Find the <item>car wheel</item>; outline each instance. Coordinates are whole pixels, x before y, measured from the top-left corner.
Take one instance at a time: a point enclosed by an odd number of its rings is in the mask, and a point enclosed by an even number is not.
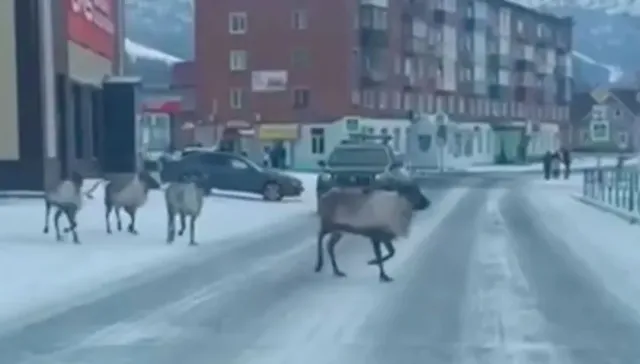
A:
[[[276,183],[272,182],[268,182],[263,188],[262,195],[264,200],[271,201],[279,201],[283,198],[280,185]]]

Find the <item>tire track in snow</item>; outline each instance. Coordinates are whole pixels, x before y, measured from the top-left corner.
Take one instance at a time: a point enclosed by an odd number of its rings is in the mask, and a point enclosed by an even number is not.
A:
[[[566,353],[549,341],[547,323],[536,307],[535,297],[522,271],[512,246],[513,242],[499,207],[500,202],[507,192],[505,188],[496,188],[490,194],[486,204],[486,212],[478,223],[478,238],[474,247],[469,274],[462,334],[462,346],[456,363],[471,364],[547,363],[552,364],[569,363]]]

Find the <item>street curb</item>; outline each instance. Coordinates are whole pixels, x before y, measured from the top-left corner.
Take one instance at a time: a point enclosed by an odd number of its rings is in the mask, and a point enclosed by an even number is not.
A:
[[[613,207],[601,202],[593,200],[589,198],[579,195],[574,195],[570,196],[584,204],[595,208],[603,212],[609,213],[614,215],[632,224],[638,224],[640,221],[640,217],[634,214],[619,208]]]

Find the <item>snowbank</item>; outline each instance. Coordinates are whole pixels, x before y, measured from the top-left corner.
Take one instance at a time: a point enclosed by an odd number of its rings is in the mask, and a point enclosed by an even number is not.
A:
[[[164,271],[200,258],[211,250],[224,249],[227,244],[215,245],[221,241],[236,237],[240,240],[252,234],[261,233],[266,229],[275,229],[279,223],[295,223],[298,216],[302,220],[313,214],[315,203],[315,174],[296,174],[303,182],[306,190],[301,198],[286,200],[280,203],[264,202],[259,197],[239,194],[217,195],[207,198],[197,230],[196,238],[202,247],[188,248],[186,237],[178,237],[171,247],[165,243],[166,225],[162,192],[153,190],[148,202],[139,213],[137,224],[140,236],[132,236],[124,232],[116,232],[110,237],[105,231],[102,202],[102,190],[96,192],[94,200],[87,201],[79,217],[79,236],[83,244],[76,247],[69,239],[63,243],[57,243],[53,235],[43,236],[42,229],[44,210],[41,200],[6,200],[0,207],[0,219],[3,223],[0,236],[0,323],[21,316],[38,316],[40,311],[55,306],[64,307],[67,302],[95,291],[106,291],[110,283],[124,281],[144,271]],[[129,219],[123,214],[124,229]],[[115,219],[111,225],[115,230]]]
[[[558,235],[576,257],[582,261],[611,293],[640,316],[640,279],[637,274],[637,270],[640,265],[640,249],[638,249],[638,237],[640,233],[640,227],[629,223],[609,213],[604,212],[577,201],[561,189],[540,187],[532,188],[528,194],[528,199],[540,218],[549,229]]]

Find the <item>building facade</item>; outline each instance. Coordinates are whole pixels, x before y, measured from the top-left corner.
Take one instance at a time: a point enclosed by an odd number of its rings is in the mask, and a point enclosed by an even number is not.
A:
[[[570,136],[572,149],[579,152],[602,153],[637,153],[640,149],[640,94],[636,88],[615,88],[609,89],[602,88],[574,95],[571,110],[571,131]]]
[[[222,137],[234,139],[245,151],[259,139],[264,144],[272,140],[286,141],[293,163],[306,166],[323,157],[333,146],[327,142],[320,153],[311,141],[348,132],[343,125],[354,125],[353,120],[374,133],[386,133],[398,137],[399,151],[404,153],[410,125],[418,120],[432,120],[430,116],[441,111],[457,127],[449,140],[461,139],[460,145],[479,144],[478,123],[486,123],[495,135],[489,153],[475,153],[478,147],[462,148],[473,152],[465,159],[472,163],[493,161],[500,152],[510,159],[524,158],[528,152],[539,154],[556,146],[558,129],[568,123],[572,81],[571,44],[572,21],[553,17],[501,0],[474,1],[462,0],[365,0],[353,2],[279,0],[266,3],[227,0],[219,1],[196,0],[196,57],[198,110],[201,115],[211,115]]]
[[[122,58],[121,15],[121,0],[68,0],[56,1],[34,0],[9,0],[0,4],[0,37],[3,50],[0,60],[0,87],[4,88],[0,107],[4,114],[0,135],[4,138],[0,144],[0,190],[41,190],[53,184],[72,169],[89,172],[96,169],[95,158],[100,132],[95,121],[99,118],[100,86],[104,77],[118,72]]]

